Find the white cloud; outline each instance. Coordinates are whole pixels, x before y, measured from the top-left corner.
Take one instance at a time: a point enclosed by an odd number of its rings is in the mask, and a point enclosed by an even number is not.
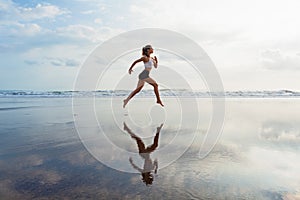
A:
[[[30,23],[10,22],[12,23],[8,23],[0,25],[0,33],[2,37],[3,40],[0,40],[1,45],[4,46],[8,47],[13,48],[17,46],[22,45],[21,49],[22,48],[26,47],[23,45],[29,41],[27,40],[34,40],[36,36],[41,35],[48,32],[49,31],[45,29],[36,23]]]
[[[1,0],[0,3],[0,10],[6,10],[10,9],[10,8],[12,4],[12,2],[11,1],[7,1],[5,2]]]
[[[279,151],[271,149],[266,149],[258,147],[252,147],[248,154],[248,160],[250,164],[253,171],[249,171],[250,174],[254,172],[257,176],[261,176],[261,180],[268,180],[268,178],[272,178],[273,184],[278,185],[284,185],[288,188],[292,187],[293,188],[299,188],[299,181],[300,173],[299,169],[300,165],[300,157],[298,153],[287,151]],[[262,174],[258,174],[259,171]]]
[[[34,3],[13,3],[19,1],[5,0],[0,0],[0,52],[13,52],[14,56],[23,57],[17,53],[40,46],[43,51],[54,44],[81,44],[84,49],[86,45],[94,45],[120,33],[126,30],[148,27],[162,28],[177,31],[189,37],[203,47],[216,65],[224,82],[225,89],[229,90],[242,89],[271,89],[284,88],[294,90],[299,90],[299,68],[300,26],[299,14],[298,9],[300,4],[298,0],[292,0],[288,2],[282,0],[274,1],[269,0],[263,1],[255,0],[249,1],[229,0],[225,1],[219,0],[206,1],[202,0],[181,1],[177,0],[130,2],[123,2],[117,5],[113,2],[100,2],[96,0],[75,0],[72,4],[60,2],[59,6],[54,3],[44,3],[39,0]],[[48,51],[48,57],[54,58],[47,60],[44,54],[42,62],[49,64],[66,65],[67,59]],[[25,59],[27,64],[41,63],[38,57],[34,59]],[[78,54],[73,50],[74,56]],[[66,16],[71,13],[70,18]],[[8,58],[5,62],[9,63]]]
[[[80,63],[79,61],[73,58],[68,58],[52,57],[46,57],[46,60],[51,64],[55,66],[60,66],[75,67],[79,67]]]
[[[297,147],[300,141],[300,133],[298,123],[294,123],[279,121],[268,121],[263,123],[259,133],[261,137],[262,138],[266,140],[282,144],[286,144],[288,147],[292,147],[294,143]]]
[[[91,9],[87,9],[80,12],[82,14],[86,15],[90,15],[98,13],[102,12],[100,13],[106,12],[109,6],[109,3],[100,2],[99,0],[76,0],[77,2],[82,3],[87,7],[85,8],[89,8]]]
[[[261,61],[264,68],[276,70],[300,70],[300,56],[296,54],[286,54],[282,52],[278,49],[270,49],[262,51],[261,56]]]
[[[70,25],[65,27],[62,27],[57,29],[57,34],[64,36],[75,38],[84,39],[93,42],[98,42],[103,41],[123,31],[122,29],[115,29],[108,27],[103,27],[95,28],[90,26],[78,24],[74,25]]]
[[[94,9],[82,11],[79,13],[86,15],[90,15],[101,12],[106,11],[106,9],[107,9],[105,5],[99,4],[101,5],[97,4],[96,3],[96,8],[98,9]]]
[[[2,10],[4,12],[8,12],[12,10],[14,8],[16,8],[16,4],[11,0],[0,0],[0,10]]]
[[[25,7],[19,6],[15,3],[11,1],[6,1],[8,2],[0,2],[0,10],[2,10],[2,17],[8,21],[18,21],[22,20],[23,21],[29,21],[47,18],[53,19],[58,16],[61,15],[66,14],[71,12],[66,9],[64,9],[57,7],[59,6],[44,3],[42,4],[38,4],[34,7]]]
[[[71,67],[79,67],[86,55],[87,54],[89,53],[89,49],[83,48],[79,48],[79,46],[75,45],[52,45],[52,46],[40,48],[33,48],[29,50],[22,54],[22,57],[24,61],[27,65],[48,66]]]
[[[58,28],[57,31],[58,34],[73,37],[77,37],[87,39],[89,40],[96,37],[96,31],[94,27],[83,25],[78,24],[74,25],[70,25],[65,27]]]
[[[96,10],[85,10],[87,11],[82,11],[79,13],[87,15],[96,13]]]
[[[26,7],[28,8],[22,7],[18,7],[18,11],[22,19],[27,20],[32,20],[44,18],[54,18],[57,16],[68,13],[68,11],[66,10],[61,9],[58,7],[54,5],[46,4],[38,4],[34,7]]]
[[[94,23],[99,24],[103,23],[102,22],[102,19],[98,18],[97,17],[94,21]]]
[[[185,34],[202,43],[207,42],[210,44],[227,44],[233,42],[242,42],[245,48],[253,47],[254,48],[263,43],[274,44],[292,38],[299,41],[300,29],[297,29],[300,25],[298,9],[300,5],[299,1],[292,0],[288,3],[285,1],[273,1],[269,0],[263,1],[256,0],[248,1],[231,0],[223,1],[216,0],[208,1],[201,0],[184,2],[173,0],[167,0],[156,3],[149,1],[143,3],[130,5],[129,11],[132,15],[132,20],[140,26],[168,28]]]
[[[25,24],[19,23],[17,23],[16,22],[14,30],[13,28],[11,32],[13,35],[26,36],[33,36],[41,32],[42,30],[42,29],[38,24],[32,23],[34,24],[29,23]]]
[[[135,5],[131,5],[129,9],[131,13],[136,20],[136,23],[149,27],[158,27],[171,29],[188,35],[195,39],[211,43],[218,41],[218,43],[232,41],[239,39],[240,35],[242,30],[241,26],[235,26],[239,22],[226,13],[227,8],[233,10],[226,3],[220,2],[218,6],[213,3],[199,1],[179,2],[167,0],[154,5],[152,2],[146,2],[142,4]]]
[[[0,22],[0,34],[5,37],[13,41],[5,41],[10,44],[15,43],[25,44],[24,37],[28,36],[32,37],[42,33],[46,33],[49,32],[45,25],[42,25],[39,20],[42,19],[49,19],[54,20],[57,16],[62,15],[68,13],[67,9],[62,9],[57,6],[48,4],[38,4],[34,7],[25,7],[19,6],[15,3],[11,1],[7,1],[3,2],[0,2],[1,17],[2,19]]]

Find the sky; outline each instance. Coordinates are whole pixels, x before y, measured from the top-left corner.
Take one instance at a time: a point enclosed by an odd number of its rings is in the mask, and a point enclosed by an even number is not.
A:
[[[35,90],[72,90],[78,71],[86,59],[93,50],[107,40],[121,33],[142,28],[163,28],[181,33],[199,44],[213,61],[221,77],[225,90],[279,90],[283,89],[300,91],[299,79],[300,75],[300,2],[296,0],[205,0],[196,0],[186,1],[166,0],[162,1],[126,0],[121,1],[113,0],[108,1],[94,0],[44,0],[21,1],[0,0],[0,89]],[[129,67],[133,60],[128,60]]]

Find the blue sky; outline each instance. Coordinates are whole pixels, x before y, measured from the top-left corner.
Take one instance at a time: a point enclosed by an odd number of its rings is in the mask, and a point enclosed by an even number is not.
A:
[[[140,28],[164,28],[182,33],[197,42],[208,54],[215,64],[219,72],[226,90],[268,90],[283,89],[300,90],[299,78],[300,74],[300,12],[299,14],[300,4],[298,0],[282,0],[268,1],[249,0],[241,1],[236,0],[188,1],[130,1],[66,0],[41,1],[37,0],[25,1],[0,0],[0,89],[55,90],[71,90],[79,68],[91,51],[102,42],[120,33]],[[129,60],[129,65],[133,62]]]

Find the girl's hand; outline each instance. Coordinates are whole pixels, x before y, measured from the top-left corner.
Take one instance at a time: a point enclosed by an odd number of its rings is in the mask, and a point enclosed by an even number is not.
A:
[[[128,72],[130,74],[134,71],[131,69],[129,69]]]
[[[157,68],[158,61],[156,56],[155,55],[153,59],[154,61],[154,67]]]

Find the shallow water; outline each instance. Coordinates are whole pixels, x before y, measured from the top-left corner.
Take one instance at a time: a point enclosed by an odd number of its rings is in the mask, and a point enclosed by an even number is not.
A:
[[[163,109],[153,103],[154,99],[144,98],[136,98],[124,109],[116,102],[107,108],[108,98],[96,98],[93,114],[88,109],[89,105],[87,100],[83,98],[75,103],[76,109],[72,113],[72,98],[17,98],[0,98],[0,199],[55,199],[59,198],[70,199],[232,199],[294,199],[300,196],[300,112],[300,99],[229,99],[226,103],[226,114],[223,133],[213,150],[205,159],[199,159],[198,153],[210,123],[212,109],[208,99],[197,99],[198,111],[194,106],[182,120],[180,107],[174,98],[167,98],[163,101],[167,107]],[[138,144],[124,128],[124,121],[132,132],[142,139],[146,146],[153,143],[153,138],[157,131],[157,127],[164,123],[159,134],[158,147],[149,155],[153,162],[156,157],[158,164],[158,174],[153,173],[153,183],[147,185],[143,182],[141,174],[131,166],[128,154],[118,153],[117,148],[129,153],[137,167],[143,168],[144,159],[138,154]],[[195,116],[192,112],[199,113],[199,126],[195,126]],[[193,99],[186,98],[187,105],[193,105]],[[99,127],[104,134],[99,134]],[[105,138],[112,143],[107,144]],[[121,171],[137,172],[130,173]]]

